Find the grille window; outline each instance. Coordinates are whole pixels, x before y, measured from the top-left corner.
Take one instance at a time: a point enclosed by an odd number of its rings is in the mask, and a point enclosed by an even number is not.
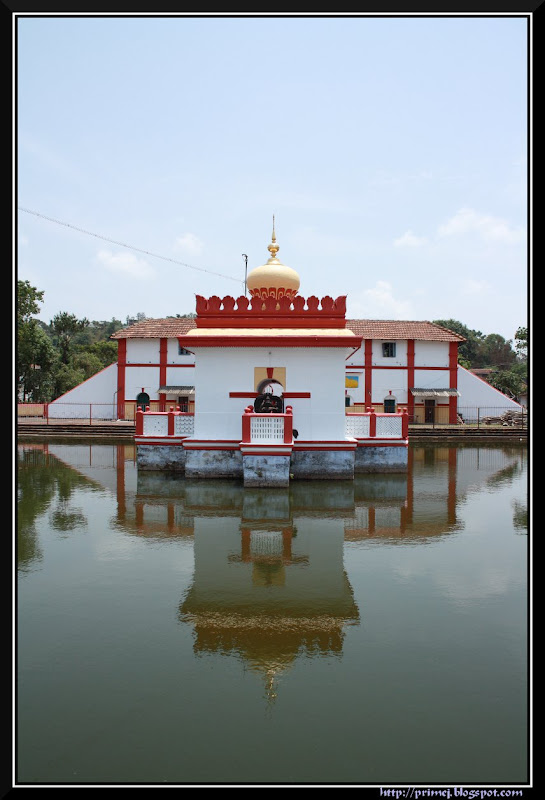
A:
[[[395,357],[396,353],[396,342],[383,342],[382,347],[382,351],[383,357]]]

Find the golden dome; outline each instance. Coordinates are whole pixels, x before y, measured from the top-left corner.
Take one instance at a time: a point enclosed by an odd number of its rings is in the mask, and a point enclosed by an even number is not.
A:
[[[299,275],[296,271],[280,262],[276,257],[279,247],[276,243],[273,215],[273,223],[272,240],[268,248],[271,256],[265,264],[255,268],[247,275],[247,287],[252,297],[274,297],[278,299],[283,296],[293,297],[297,294],[300,283]]]

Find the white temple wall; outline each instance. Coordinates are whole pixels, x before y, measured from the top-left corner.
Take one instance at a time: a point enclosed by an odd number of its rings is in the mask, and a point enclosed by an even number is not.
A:
[[[196,400],[194,439],[241,440],[241,418],[245,407],[254,403],[251,397],[229,397],[230,392],[255,392],[254,368],[259,367],[284,367],[286,371],[286,392],[310,392],[310,398],[288,398],[285,403],[292,406],[294,414],[294,426],[298,430],[300,439],[319,440],[344,439],[344,396],[345,348],[308,348],[302,352],[293,348],[197,348],[194,380]]]

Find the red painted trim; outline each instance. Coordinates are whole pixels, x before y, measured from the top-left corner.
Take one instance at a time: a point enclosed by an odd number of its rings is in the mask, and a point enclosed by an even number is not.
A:
[[[324,451],[337,452],[349,452],[355,450],[357,446],[357,442],[354,445],[342,447],[327,446],[307,447],[308,448],[297,446],[296,448],[294,445],[294,450],[304,452],[320,452]]]
[[[458,342],[451,342],[449,346],[449,359],[450,381],[450,389],[457,389],[458,359]],[[457,421],[457,394],[449,398],[449,423],[454,425]]]
[[[286,406],[286,413],[284,419],[284,443],[291,443],[293,440],[293,412],[291,406]]]
[[[207,338],[194,336],[190,334],[179,337],[179,341],[182,346],[188,348],[231,348],[284,347],[288,348],[297,347],[317,348],[321,347],[330,348],[344,348],[354,346],[354,336],[321,336],[317,335],[297,336],[245,336],[227,335]]]
[[[239,450],[239,443],[235,446],[206,445],[197,445],[193,446],[191,445],[187,445],[184,440],[183,445],[186,450],[212,450],[216,451],[233,450]]]
[[[345,439],[339,440],[302,440],[298,439],[294,444],[296,448],[303,446],[309,446],[314,444],[318,446],[322,445],[335,446],[333,445],[345,446],[349,445],[352,446],[352,440]]]
[[[131,362],[126,364],[127,367],[147,367],[160,368],[161,366],[160,362],[148,363]],[[195,368],[195,363],[187,364],[180,364],[170,363],[166,365],[169,368]],[[126,340],[119,340],[119,342],[123,341],[126,342]]]
[[[159,438],[150,440],[146,437],[142,439],[135,437],[135,443],[139,446],[155,446],[159,447],[162,446],[183,447],[183,439],[176,438],[174,439],[171,438],[162,440],[158,439]]]
[[[124,403],[126,380],[126,363],[127,339],[122,339],[118,341],[117,382],[117,415],[118,419],[124,418]]]
[[[257,392],[232,391],[228,393],[230,398],[241,398],[254,399],[259,396]],[[287,399],[298,398],[308,399],[312,397],[310,392],[284,392],[283,396]]]
[[[295,296],[294,290],[276,289],[273,296],[270,289],[255,289],[251,300],[244,296],[236,298],[229,296],[221,298],[217,296],[206,298],[200,295],[196,295],[197,327],[214,328],[291,328],[345,328],[346,296],[339,297],[335,300],[328,296],[321,299],[313,296],[306,299],[300,296]],[[266,290],[268,296],[262,296]]]
[[[404,408],[402,414],[402,437],[406,439],[408,436],[409,414],[407,408]]]
[[[167,339],[163,337],[159,341],[159,354],[160,358],[159,377],[159,385],[162,386],[166,385],[167,369]],[[164,403],[164,397],[163,400]]]
[[[262,317],[250,315],[240,318],[222,315],[218,318],[211,317],[197,318],[196,327],[201,328],[296,328],[309,328],[340,329],[345,328],[345,322],[344,315],[341,319],[334,317],[324,317],[312,315],[302,318],[291,316],[287,317],[279,316]]]
[[[415,386],[415,340],[410,338],[407,342],[407,387],[408,407],[408,411],[411,416],[414,412],[414,396],[410,393],[410,388]]]
[[[251,452],[243,452],[243,456],[256,455],[273,456],[277,457],[281,456],[288,457],[291,455],[291,450],[286,450],[282,452],[275,452],[267,450],[259,451],[261,450],[253,450],[253,448]]]
[[[369,415],[369,438],[376,438],[376,414],[373,408]]]
[[[365,372],[364,403],[372,403],[372,340],[366,338],[364,348],[364,365],[365,363],[364,372]]]
[[[400,439],[385,440],[381,439],[377,440],[365,439],[367,440],[358,440],[357,447],[408,447],[408,441]]]

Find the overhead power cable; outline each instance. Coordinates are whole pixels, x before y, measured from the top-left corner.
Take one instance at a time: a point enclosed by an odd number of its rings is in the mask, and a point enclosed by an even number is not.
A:
[[[60,221],[29,209],[19,207],[17,209],[57,224],[85,234],[131,250],[145,254],[149,256],[171,262],[184,267],[213,275],[244,284],[242,280],[203,268],[201,268],[167,257],[121,242],[100,235],[86,230],[65,222]]]

